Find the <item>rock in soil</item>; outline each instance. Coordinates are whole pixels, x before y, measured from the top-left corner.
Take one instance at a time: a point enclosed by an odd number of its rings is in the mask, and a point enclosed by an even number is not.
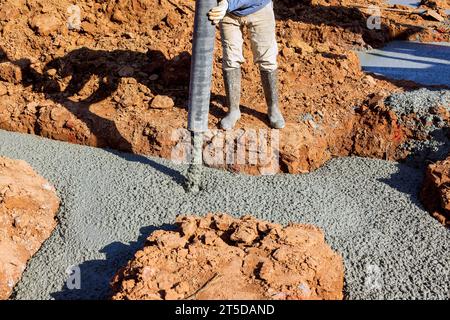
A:
[[[169,109],[173,107],[175,105],[171,97],[158,95],[152,101],[150,105],[151,108],[158,109]]]
[[[2,62],[4,63],[0,63],[0,81],[3,81],[13,83],[20,83],[22,80],[22,73],[20,67],[13,64],[14,63],[6,62]]]
[[[7,299],[10,295],[14,286],[20,279],[28,260],[34,255],[41,245],[50,235],[56,224],[55,216],[59,206],[59,201],[54,188],[49,182],[37,174],[26,162],[0,157],[0,299]]]
[[[45,36],[49,35],[56,32],[61,26],[63,24],[55,16],[47,14],[42,14],[44,15],[39,15],[35,16],[31,19],[29,23],[30,27],[40,35]]]
[[[426,171],[424,183],[421,193],[421,199],[427,210],[444,225],[450,228],[450,156],[443,161],[439,161],[433,164],[429,165]]]
[[[177,229],[173,231],[158,230],[152,233],[143,249],[137,252],[131,261],[114,276],[112,283],[114,293],[113,298],[117,300],[140,299],[197,299],[202,300],[225,299],[271,299],[292,300],[315,299],[343,299],[344,268],[341,256],[333,251],[325,241],[323,232],[315,226],[300,224],[290,224],[286,227],[247,216],[237,219],[225,214],[209,214],[204,217],[186,216],[179,216],[176,221]]]

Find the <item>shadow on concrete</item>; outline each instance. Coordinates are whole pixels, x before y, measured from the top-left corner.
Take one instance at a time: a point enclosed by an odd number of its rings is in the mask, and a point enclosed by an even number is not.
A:
[[[425,173],[426,166],[437,161],[444,160],[450,153],[450,128],[441,128],[429,133],[433,137],[427,141],[422,141],[423,145],[409,156],[401,163],[396,164],[399,170],[388,179],[381,179],[378,181],[382,182],[403,193],[409,195],[412,202],[419,207],[425,210],[420,200],[419,196]],[[435,148],[429,141],[435,141],[439,143],[439,147]]]
[[[413,204],[419,207],[424,210],[424,208],[419,198],[420,189],[424,176],[424,171],[402,163],[396,164],[398,171],[386,179],[379,179],[379,181],[384,183],[394,189],[402,193],[407,195]],[[391,201],[391,199],[387,199],[387,201]]]
[[[99,252],[105,254],[105,259],[101,260],[94,260],[86,261],[79,265],[81,280],[81,289],[70,289],[65,285],[61,291],[52,294],[52,298],[59,300],[101,300],[110,298],[112,294],[110,284],[111,279],[119,269],[127,264],[128,261],[133,258],[134,254],[143,247],[149,235],[156,230],[174,230],[176,226],[166,224],[158,227],[152,226],[144,227],[140,229],[140,235],[136,241],[129,244],[128,245],[120,242],[114,242],[102,248]]]
[[[445,127],[443,128],[435,129],[429,133],[430,139],[423,141],[416,141],[417,147],[403,162],[409,165],[424,170],[427,165],[432,163],[446,159],[450,154],[450,127]]]
[[[133,162],[138,162],[143,164],[148,165],[154,169],[170,177],[175,183],[179,184],[183,184],[185,180],[184,176],[178,171],[154,161],[147,157],[140,155],[131,153],[127,153],[108,148],[105,149],[110,152],[128,161]]]

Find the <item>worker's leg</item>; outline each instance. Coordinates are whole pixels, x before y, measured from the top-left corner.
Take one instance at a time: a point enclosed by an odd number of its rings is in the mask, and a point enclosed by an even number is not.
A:
[[[241,84],[241,65],[244,61],[243,52],[243,40],[241,24],[239,18],[229,14],[222,21],[220,26],[223,52],[223,72],[225,88],[229,110],[228,115],[221,120],[221,127],[226,130],[232,129],[241,116],[239,105],[240,107]]]
[[[261,70],[268,71],[272,71],[277,69],[277,63],[278,49],[275,31],[275,18],[273,8],[273,4],[269,2],[269,4],[257,12],[252,14],[247,17],[247,24],[250,35],[251,42],[254,59],[254,62],[258,65]]]
[[[277,64],[278,48],[276,38],[276,29],[274,12],[272,2],[254,14],[248,16],[248,27],[251,39],[254,62],[259,66],[263,87],[268,108],[268,113],[270,124],[272,128],[280,129],[285,126],[285,121],[279,109],[278,92],[278,77]]]

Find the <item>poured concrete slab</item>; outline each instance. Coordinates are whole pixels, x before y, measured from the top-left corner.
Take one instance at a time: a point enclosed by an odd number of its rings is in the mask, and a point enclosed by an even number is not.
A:
[[[394,41],[383,48],[359,53],[362,68],[364,71],[373,73],[397,80],[409,80],[426,85],[445,85],[450,87],[450,43],[425,43],[402,41]]]
[[[387,4],[392,5],[402,5],[409,6],[414,8],[418,8],[420,4],[421,1],[415,0],[386,0]],[[450,10],[446,10],[446,12],[449,16],[450,14]]]
[[[421,1],[415,0],[389,0],[386,2],[390,5],[402,5],[409,6],[417,8],[420,4]]]

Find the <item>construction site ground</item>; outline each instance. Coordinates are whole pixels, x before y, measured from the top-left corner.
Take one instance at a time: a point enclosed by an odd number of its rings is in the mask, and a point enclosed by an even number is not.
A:
[[[232,174],[221,170],[208,169],[204,177],[205,189],[198,195],[186,193],[180,183],[187,167],[174,165],[170,161],[53,141],[23,134],[0,131],[1,144],[0,153],[11,158],[23,159],[54,184],[62,199],[58,225],[51,236],[31,260],[15,290],[15,299],[105,299],[111,294],[110,281],[117,271],[140,249],[151,232],[160,229],[170,230],[179,213],[203,215],[209,212],[224,212],[236,216],[251,214],[257,218],[284,224],[290,222],[314,224],[324,230],[327,243],[343,257],[345,269],[345,297],[349,299],[401,299],[424,298],[448,299],[450,290],[448,245],[450,238],[448,230],[424,210],[418,198],[423,172],[408,166],[387,161],[354,157],[334,159],[313,173],[298,175],[282,175],[259,177]],[[66,285],[68,277],[67,269],[78,265],[81,272],[81,289],[69,290]]]
[[[264,176],[268,163],[207,163],[200,194],[186,193],[182,185],[187,166],[171,162],[177,141],[173,133],[186,128],[191,44],[194,11],[193,0],[146,0],[107,2],[84,0],[77,3],[82,15],[80,28],[68,28],[70,1],[36,0],[30,5],[26,0],[0,0],[0,156],[24,160],[55,187],[61,202],[56,227],[50,237],[30,260],[11,297],[17,299],[105,299],[111,296],[110,280],[144,245],[146,238],[155,230],[171,230],[178,214],[227,213],[235,217],[250,213],[257,218],[284,224],[291,222],[312,224],[322,229],[327,243],[344,258],[344,295],[345,299],[450,299],[449,229],[428,213],[422,203],[436,197],[421,190],[427,165],[445,159],[450,153],[450,24],[446,13],[450,8],[450,1],[422,1],[420,8],[433,9],[446,18],[443,22],[410,11],[411,5],[395,4],[389,8],[404,12],[382,10],[380,28],[370,29],[367,24],[374,12],[370,5],[386,7],[385,1],[310,0],[275,0],[279,49],[281,108],[288,125],[279,132],[279,158],[275,158],[278,175]],[[268,130],[265,104],[257,67],[252,64],[249,42],[246,40],[241,109],[244,114],[237,127],[245,131]],[[226,112],[221,66],[220,36],[217,32],[209,127],[213,130],[206,143],[211,145],[222,133],[217,124]],[[73,290],[67,287],[68,270],[80,268],[82,288]],[[446,203],[432,208],[433,216],[446,217]]]

